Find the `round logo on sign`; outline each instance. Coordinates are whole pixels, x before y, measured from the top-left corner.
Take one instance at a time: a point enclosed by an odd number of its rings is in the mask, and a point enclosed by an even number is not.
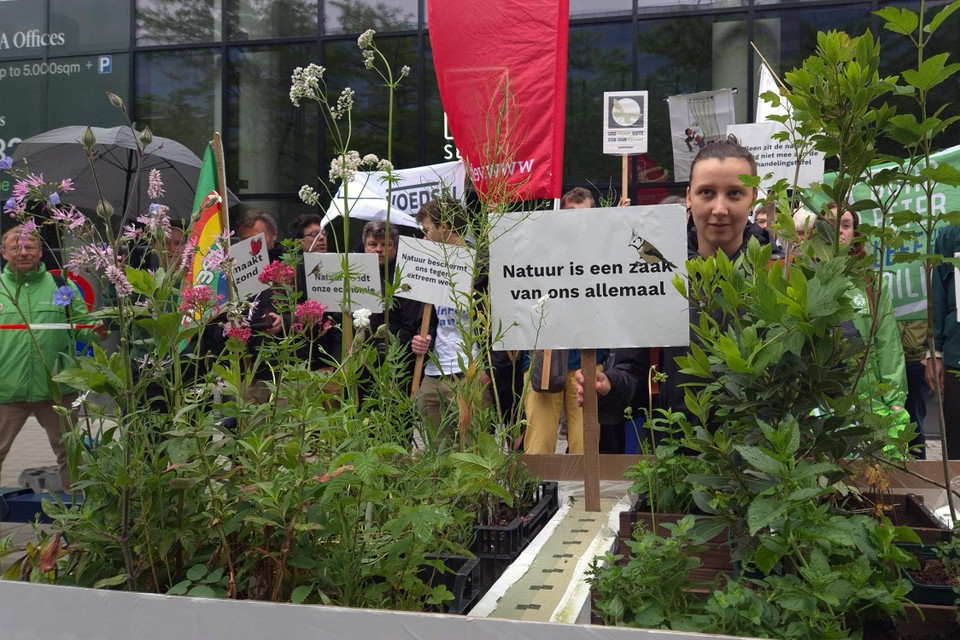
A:
[[[640,120],[641,112],[641,108],[637,101],[631,98],[620,98],[614,100],[614,104],[611,113],[612,117],[617,124],[621,126],[630,126],[636,123]]]

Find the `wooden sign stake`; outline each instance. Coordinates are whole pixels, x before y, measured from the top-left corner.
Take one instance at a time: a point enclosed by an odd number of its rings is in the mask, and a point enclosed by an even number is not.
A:
[[[548,349],[543,351],[543,358],[541,376],[540,385],[540,389],[545,390],[549,388],[550,378],[550,372],[552,360],[552,350]]]
[[[596,351],[592,349],[581,349],[581,366],[583,378],[583,429],[584,447],[583,460],[584,482],[584,507],[587,512],[600,512],[599,469],[599,451],[600,429],[598,418],[598,406],[596,390]]]
[[[622,159],[622,182],[621,203],[623,199],[628,197],[628,156],[623,154]]]

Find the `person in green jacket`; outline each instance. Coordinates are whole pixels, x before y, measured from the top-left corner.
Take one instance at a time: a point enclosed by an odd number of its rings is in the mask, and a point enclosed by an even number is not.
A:
[[[930,294],[932,298],[934,354],[928,353],[924,360],[926,377],[931,389],[939,388],[942,394],[945,433],[947,442],[946,459],[960,459],[960,376],[960,321],[958,317],[955,275],[956,271],[953,265],[944,263],[936,266],[932,275]],[[950,258],[955,258],[960,251],[960,226],[948,226],[941,230],[935,241],[935,253]]]
[[[896,436],[904,430],[910,428],[911,420],[905,408],[907,393],[906,369],[903,349],[890,294],[882,285],[878,296],[872,284],[865,288],[854,288],[847,292],[857,312],[853,319],[853,328],[861,338],[866,339],[869,335],[876,316],[876,328],[870,348],[870,358],[858,383],[858,392],[863,397],[871,397],[871,410],[881,416],[893,415],[896,419],[889,435]],[[859,220],[857,212],[847,210],[840,216],[840,244],[850,247],[850,252],[862,258],[866,256],[864,245],[855,238]],[[836,216],[837,207],[831,204],[830,208]]]
[[[69,354],[75,351],[75,337],[89,341],[91,331],[81,332],[79,336],[66,328],[41,328],[36,325],[63,325],[69,322],[77,322],[86,315],[87,309],[75,284],[60,284],[41,262],[42,248],[40,239],[33,235],[22,236],[23,227],[14,227],[2,235],[4,265],[0,278],[0,339],[0,361],[4,366],[4,375],[0,377],[0,467],[28,417],[34,415],[45,431],[56,457],[62,487],[66,490],[70,485],[65,448],[61,441],[62,432],[71,425],[71,418],[63,425],[54,405],[70,406],[78,394],[62,392],[51,379],[59,370]],[[99,327],[96,332],[100,337],[106,334],[105,328]]]

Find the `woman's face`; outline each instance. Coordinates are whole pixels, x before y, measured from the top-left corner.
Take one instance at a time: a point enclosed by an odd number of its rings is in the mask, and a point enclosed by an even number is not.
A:
[[[849,211],[845,211],[841,217],[840,228],[839,233],[841,245],[848,246],[852,243],[855,231],[853,213]]]
[[[691,212],[697,232],[700,255],[706,257],[715,254],[719,249],[731,257],[743,243],[743,233],[751,210],[751,206],[756,197],[756,189],[744,187],[739,175],[752,173],[750,163],[744,158],[706,158],[695,164],[687,192],[687,205]]]

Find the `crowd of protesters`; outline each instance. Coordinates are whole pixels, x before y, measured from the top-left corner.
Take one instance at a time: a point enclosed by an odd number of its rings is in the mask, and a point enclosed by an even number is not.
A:
[[[957,415],[957,376],[948,372],[960,369],[960,326],[957,319],[953,269],[937,269],[933,290],[937,354],[927,353],[915,322],[895,322],[889,293],[872,285],[850,293],[861,312],[847,331],[862,337],[873,335],[873,355],[863,382],[865,396],[871,385],[881,383],[888,392],[877,400],[876,412],[897,415],[897,429],[919,424],[913,453],[923,458],[922,426],[926,402],[933,384],[947,390],[947,415]],[[481,385],[476,405],[489,408],[498,396],[502,423],[520,422],[526,428],[516,444],[529,453],[583,453],[583,377],[579,350],[519,353],[493,352],[479,378]],[[370,334],[383,358],[392,339],[407,358],[395,383],[415,390],[422,430],[433,437],[456,438],[458,396],[470,373],[465,368],[483,345],[463,343],[470,319],[463,308],[434,306],[422,331],[423,305],[401,297],[384,296],[393,299],[389,314],[377,313],[371,317]],[[688,258],[694,260],[720,254],[736,260],[751,239],[772,246],[775,259],[783,255],[784,245],[774,232],[775,210],[768,203],[757,207],[757,189],[743,185],[741,175],[756,175],[756,163],[749,151],[731,137],[703,147],[691,166],[689,186],[684,196],[666,200],[686,207]],[[676,365],[676,357],[688,354],[689,346],[652,349],[598,349],[595,389],[598,399],[601,453],[623,453],[635,423],[624,417],[650,405],[685,412],[684,385],[692,380]],[[0,386],[0,464],[29,413],[34,413],[46,430],[56,455],[64,486],[69,486],[59,423],[50,408],[51,397],[36,390],[49,388],[50,379],[30,374],[28,391],[15,389],[9,375]],[[416,218],[427,241],[462,246],[471,242],[466,209],[454,199],[436,199],[422,206]],[[4,234],[5,277],[14,288],[37,279],[50,294],[64,288],[42,268],[37,239],[20,239]],[[834,206],[826,216],[799,209],[793,216],[797,244],[809,238],[817,224],[838,225],[840,244],[865,256],[862,239],[857,235],[859,216]],[[357,251],[375,254],[384,274],[382,295],[395,277],[399,233],[397,226],[374,220],[365,225]],[[303,253],[337,251],[320,215],[306,214],[293,219],[288,232]],[[254,355],[265,341],[282,333],[287,318],[276,308],[269,290],[259,295],[251,324],[255,335],[247,344]],[[277,221],[265,211],[248,210],[234,223],[238,239],[262,234],[272,262],[282,257]],[[343,351],[342,315],[330,312],[331,329],[322,334],[319,349],[302,354],[314,369],[333,370]],[[578,187],[562,196],[561,210],[593,209],[597,205],[590,191]],[[173,227],[160,254],[161,263],[177,263],[184,243],[184,230]],[[31,360],[22,354],[25,345],[11,341],[12,332],[3,332],[0,350],[6,362]],[[248,399],[270,402],[269,370],[258,371]],[[952,256],[960,235],[954,227],[938,237],[937,252]],[[648,397],[647,375],[652,365],[666,375],[655,399]],[[472,289],[481,302],[488,283],[484,269],[478,267]],[[296,278],[301,298],[306,298],[307,275],[301,262]],[[420,378],[413,383],[414,361],[419,356],[424,364]],[[690,323],[697,324],[699,310],[690,308]],[[63,342],[63,335],[50,331],[45,336]],[[66,348],[52,342],[48,350]],[[960,452],[960,437],[951,439]],[[364,394],[371,388],[361,381]]]

